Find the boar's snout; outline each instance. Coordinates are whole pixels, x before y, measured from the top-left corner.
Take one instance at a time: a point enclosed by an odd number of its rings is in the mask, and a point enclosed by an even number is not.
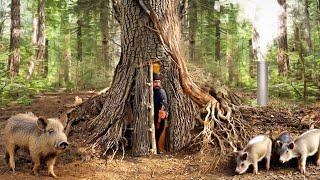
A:
[[[66,141],[62,141],[58,142],[58,144],[56,146],[57,148],[62,150],[66,149],[69,145],[70,144]]]

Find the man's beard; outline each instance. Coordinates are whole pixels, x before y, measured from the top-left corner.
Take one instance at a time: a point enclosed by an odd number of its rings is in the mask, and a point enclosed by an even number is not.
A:
[[[160,89],[162,87],[159,86],[155,86],[154,89]]]

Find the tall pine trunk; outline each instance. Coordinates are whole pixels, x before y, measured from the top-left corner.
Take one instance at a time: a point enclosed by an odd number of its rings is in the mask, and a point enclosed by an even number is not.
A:
[[[11,31],[10,40],[10,52],[8,60],[8,69],[9,77],[13,77],[19,74],[20,56],[20,0],[12,0],[11,7],[11,26],[10,33]]]
[[[278,2],[280,5],[282,9],[282,12],[280,16],[280,31],[279,44],[279,48],[277,57],[278,69],[278,74],[281,76],[287,76],[290,70],[289,63],[288,49],[287,34],[287,15],[286,0],[278,0]]]
[[[45,8],[46,0],[39,0],[38,5],[38,25],[37,40],[37,44],[38,46],[36,50],[36,69],[38,74],[42,76],[44,76],[44,64],[45,46]]]

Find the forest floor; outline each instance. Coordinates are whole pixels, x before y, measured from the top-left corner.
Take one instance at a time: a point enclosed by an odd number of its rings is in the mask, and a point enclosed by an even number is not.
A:
[[[167,154],[155,155],[144,157],[133,157],[126,154],[122,160],[121,156],[109,161],[105,159],[93,158],[87,158],[84,154],[85,149],[75,142],[71,141],[72,145],[68,150],[60,155],[56,164],[55,169],[56,174],[62,179],[246,179],[320,179],[320,167],[317,167],[313,161],[309,160],[307,168],[308,175],[304,176],[299,173],[294,166],[286,167],[273,166],[270,171],[266,171],[263,165],[259,166],[259,175],[254,175],[250,171],[242,176],[234,174],[235,162],[231,155],[225,159],[230,159],[215,169],[213,163],[212,154],[205,155],[198,153],[183,152],[174,154]],[[284,130],[291,132],[296,136],[307,129],[311,121],[315,123],[315,127],[320,128],[320,103],[315,103],[309,106],[292,103],[288,105],[280,101],[271,103],[273,105],[263,108],[244,107],[243,116],[251,125],[253,134],[265,133],[271,131],[272,135],[277,134]],[[14,114],[26,112],[32,112],[38,115],[45,115],[49,117],[56,117],[63,112],[72,106],[76,95],[86,100],[93,94],[89,92],[75,93],[53,92],[51,93],[45,93],[36,97],[32,104],[25,106],[16,104],[12,104],[0,109],[0,159],[3,159],[4,154],[3,139],[3,129],[8,118]],[[31,174],[32,162],[27,158],[19,156],[16,160],[16,173],[12,174],[3,163],[0,163],[0,179],[51,179],[46,173],[45,169],[41,170],[39,178],[36,178]]]

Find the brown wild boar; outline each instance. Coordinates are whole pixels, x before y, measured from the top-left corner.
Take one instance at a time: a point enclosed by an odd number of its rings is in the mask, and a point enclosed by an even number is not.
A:
[[[29,150],[32,159],[34,163],[33,171],[34,175],[39,176],[39,171],[41,160],[43,160],[46,162],[48,169],[48,174],[53,177],[57,177],[56,176],[53,169],[56,159],[58,153],[63,150],[67,148],[69,144],[66,137],[62,123],[57,119],[52,118],[46,119],[47,118],[37,117],[31,113],[24,114],[18,114],[13,116],[9,118],[5,128],[4,137],[5,137],[6,155],[6,161],[10,169],[15,173],[15,154],[17,149],[21,148]]]
[[[320,166],[320,129],[313,129],[306,132],[301,135],[295,140],[290,142],[283,145],[281,150],[280,159],[281,162],[284,163],[288,161],[293,158],[298,158],[298,168],[302,174],[306,174],[306,163],[307,157],[315,155],[317,152],[317,165]]]
[[[235,172],[239,174],[244,174],[251,164],[253,165],[253,172],[254,174],[258,174],[258,162],[265,158],[266,160],[266,167],[268,171],[270,167],[270,163],[272,148],[272,142],[270,138],[266,136],[262,135],[259,135],[250,140],[246,147],[242,150],[236,152],[237,156],[237,166]]]

